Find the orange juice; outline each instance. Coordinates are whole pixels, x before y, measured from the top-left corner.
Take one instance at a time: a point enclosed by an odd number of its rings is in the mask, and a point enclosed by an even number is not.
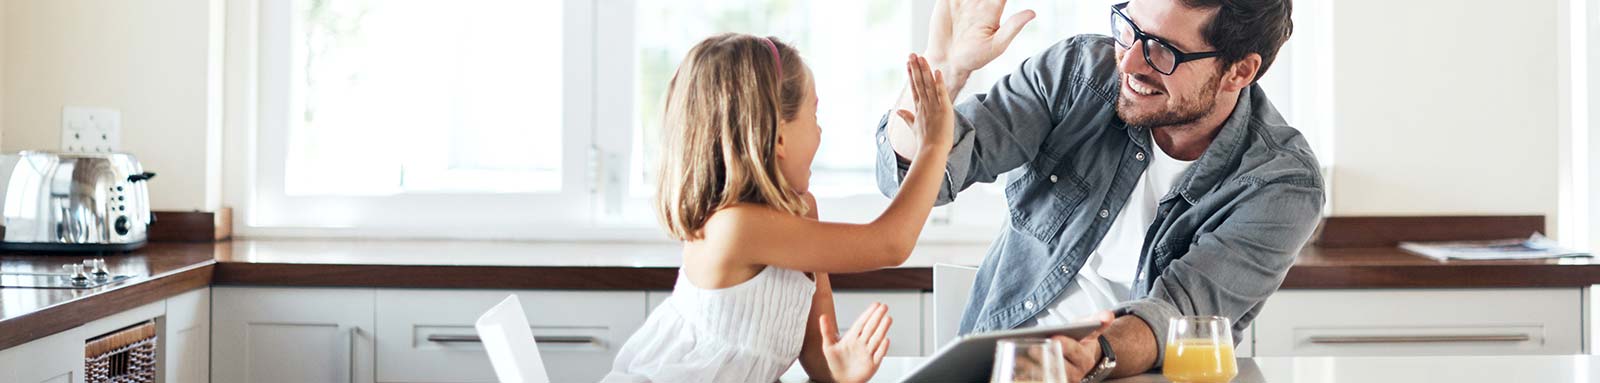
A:
[[[1208,339],[1185,339],[1169,343],[1165,349],[1163,374],[1168,380],[1181,383],[1225,383],[1231,381],[1238,373],[1232,345],[1220,345]]]

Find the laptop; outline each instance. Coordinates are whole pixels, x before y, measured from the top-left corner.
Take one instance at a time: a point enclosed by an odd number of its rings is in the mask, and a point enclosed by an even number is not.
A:
[[[550,383],[549,378],[534,339],[531,328],[516,294],[509,296],[479,317],[475,325],[483,345],[488,354],[499,382],[504,383]]]

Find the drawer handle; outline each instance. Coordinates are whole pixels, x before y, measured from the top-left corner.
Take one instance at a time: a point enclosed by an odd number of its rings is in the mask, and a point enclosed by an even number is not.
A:
[[[1440,343],[1463,342],[1523,342],[1531,340],[1530,336],[1525,334],[1492,334],[1490,335],[1408,335],[1386,336],[1314,336],[1310,338],[1311,343],[1318,344],[1360,344],[1383,343]]]
[[[593,336],[535,336],[535,342],[541,344],[596,344],[600,343],[599,339]],[[478,343],[482,341],[478,335],[449,335],[435,334],[427,336],[426,341],[441,343]]]

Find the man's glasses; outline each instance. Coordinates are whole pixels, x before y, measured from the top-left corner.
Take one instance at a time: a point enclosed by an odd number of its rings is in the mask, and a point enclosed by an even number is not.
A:
[[[1220,52],[1214,51],[1195,53],[1185,53],[1159,38],[1142,32],[1123,11],[1127,6],[1129,2],[1123,2],[1112,6],[1111,24],[1112,30],[1112,35],[1119,46],[1124,49],[1131,49],[1134,43],[1143,43],[1144,60],[1158,72],[1164,75],[1172,75],[1179,64],[1191,61],[1220,56]]]

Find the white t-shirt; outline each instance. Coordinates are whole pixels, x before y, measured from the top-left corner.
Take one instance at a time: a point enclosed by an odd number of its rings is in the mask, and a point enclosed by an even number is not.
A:
[[[1118,214],[1101,242],[1064,292],[1042,312],[1034,318],[1037,325],[1063,325],[1115,307],[1123,300],[1131,299],[1131,286],[1139,264],[1146,231],[1153,222],[1159,200],[1171,191],[1180,176],[1192,165],[1193,161],[1180,161],[1168,155],[1155,144],[1152,136],[1153,155],[1144,156],[1152,161],[1137,182],[1127,203]]]

